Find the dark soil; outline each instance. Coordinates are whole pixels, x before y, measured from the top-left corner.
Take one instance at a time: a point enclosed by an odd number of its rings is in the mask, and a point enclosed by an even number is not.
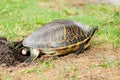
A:
[[[15,66],[20,63],[24,62],[24,60],[29,56],[23,56],[21,53],[21,51],[23,47],[21,43],[21,41],[19,41],[11,43],[6,39],[6,38],[2,37],[0,39],[0,65],[5,66]]]

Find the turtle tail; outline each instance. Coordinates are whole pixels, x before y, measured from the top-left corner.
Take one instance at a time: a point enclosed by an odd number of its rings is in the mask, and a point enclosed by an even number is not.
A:
[[[86,44],[85,49],[89,47],[90,46],[90,42],[93,36],[98,30],[98,26],[96,26],[92,28],[90,34],[90,35],[87,41],[86,40]]]
[[[98,31],[98,26],[94,26],[96,27],[93,27],[91,31],[90,38],[92,38],[92,37],[95,33],[96,32]]]

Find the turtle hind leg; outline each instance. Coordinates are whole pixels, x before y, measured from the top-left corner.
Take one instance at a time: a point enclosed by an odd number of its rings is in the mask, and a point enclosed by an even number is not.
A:
[[[81,44],[79,49],[73,54],[78,55],[79,55],[79,54],[84,52],[85,51],[85,47],[84,44]]]
[[[24,61],[27,63],[30,63],[34,60],[39,56],[40,50],[38,49],[30,48],[30,57]]]

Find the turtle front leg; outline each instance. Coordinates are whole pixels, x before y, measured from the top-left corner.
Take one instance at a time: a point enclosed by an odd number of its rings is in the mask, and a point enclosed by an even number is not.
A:
[[[39,56],[40,50],[38,49],[30,48],[30,57],[24,62],[30,63],[34,60]]]

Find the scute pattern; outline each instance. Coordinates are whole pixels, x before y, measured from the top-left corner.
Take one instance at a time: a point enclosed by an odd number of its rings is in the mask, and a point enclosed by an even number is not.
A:
[[[77,43],[84,40],[85,39],[86,39],[85,33],[84,32],[81,27],[74,22],[75,21],[65,20],[56,20],[58,21],[54,21],[45,25],[30,35],[27,39],[23,41],[23,45],[28,47],[41,48],[53,48],[66,47]]]

